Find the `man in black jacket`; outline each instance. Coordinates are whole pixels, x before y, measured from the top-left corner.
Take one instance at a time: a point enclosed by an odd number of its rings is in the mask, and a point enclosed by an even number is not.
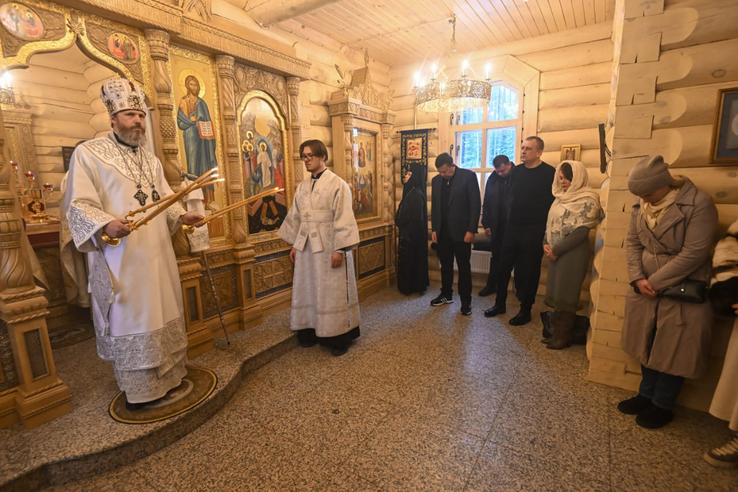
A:
[[[441,265],[442,287],[440,295],[431,301],[432,307],[453,303],[452,292],[454,273],[454,257],[458,266],[458,289],[462,304],[461,315],[471,315],[471,295],[472,289],[470,260],[471,256],[471,248],[478,226],[481,204],[480,192],[476,173],[456,167],[451,156],[447,153],[442,153],[436,158],[435,165],[439,174],[432,179],[432,202],[431,206],[432,242],[437,244],[437,249]]]
[[[500,259],[502,243],[508,210],[509,186],[509,176],[514,165],[505,154],[501,154],[492,159],[495,172],[491,173],[486,182],[481,222],[486,234],[490,239],[490,250],[492,254],[488,278],[486,285],[479,293],[479,297],[485,297],[496,292],[498,266]]]
[[[510,174],[510,197],[507,222],[505,230],[497,280],[497,296],[495,305],[484,313],[488,318],[506,312],[506,302],[510,277],[514,266],[516,291],[520,300],[520,312],[510,320],[510,325],[522,325],[531,321],[531,310],[534,303],[539,281],[543,254],[543,241],[549,209],[553,201],[552,186],[556,169],[541,160],[544,147],[544,141],[536,135],[525,139],[521,146],[521,165],[516,166]]]

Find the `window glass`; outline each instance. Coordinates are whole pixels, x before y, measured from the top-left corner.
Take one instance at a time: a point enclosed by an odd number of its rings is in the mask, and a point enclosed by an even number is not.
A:
[[[517,93],[504,85],[495,85],[492,89],[490,102],[488,106],[488,121],[502,121],[506,120],[517,119],[519,106],[518,97]]]
[[[516,136],[516,127],[503,127],[505,128],[491,129],[487,129],[487,144],[486,153],[487,151],[486,168],[493,168],[493,160],[497,155],[504,154],[512,161],[514,161],[515,155],[515,151],[517,147]]]
[[[474,108],[461,111],[457,111],[455,114],[455,121],[452,123],[456,125],[461,125],[481,123],[484,121],[484,113],[485,109],[480,107],[481,108]]]
[[[482,140],[482,130],[467,131],[457,132],[455,136],[455,148],[454,162],[461,168],[481,168]]]

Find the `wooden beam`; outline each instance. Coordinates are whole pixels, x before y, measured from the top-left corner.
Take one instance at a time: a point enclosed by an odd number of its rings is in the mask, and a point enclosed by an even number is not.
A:
[[[337,2],[341,0],[277,0],[270,2],[265,2],[253,8],[249,12],[253,19],[263,27],[268,27],[278,23],[307,13]]]

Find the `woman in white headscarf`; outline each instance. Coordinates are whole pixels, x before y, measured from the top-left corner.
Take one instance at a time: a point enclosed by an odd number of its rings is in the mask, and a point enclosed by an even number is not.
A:
[[[549,211],[544,246],[544,253],[549,259],[545,302],[555,310],[552,322],[552,337],[541,340],[551,349],[559,350],[569,346],[572,338],[573,326],[578,308],[582,284],[589,269],[591,254],[589,239],[589,231],[599,223],[602,211],[599,199],[599,194],[588,186],[588,176],[585,166],[579,161],[566,160],[558,165],[552,189],[555,199]]]

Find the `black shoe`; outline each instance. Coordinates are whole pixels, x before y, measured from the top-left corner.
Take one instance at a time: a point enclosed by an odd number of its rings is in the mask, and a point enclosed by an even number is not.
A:
[[[442,294],[436,298],[430,301],[430,305],[436,307],[441,306],[445,304],[449,304],[453,303],[453,301],[452,297],[447,297]]]
[[[636,418],[636,423],[640,426],[645,428],[656,429],[660,428],[668,424],[673,418],[673,413],[672,411],[660,408],[652,404],[650,404],[647,408],[638,414]]]
[[[506,308],[507,307],[503,306],[494,305],[493,307],[488,309],[484,312],[484,316],[487,317],[492,317],[497,316],[497,315],[506,313]]]
[[[478,296],[483,297],[485,297],[496,293],[496,287],[494,286],[485,286],[478,294]]]
[[[344,345],[346,346],[334,347],[333,347],[331,351],[331,355],[336,356],[340,356],[348,352],[348,345]]]
[[[309,348],[314,346],[318,343],[318,339],[312,339],[310,340],[300,341],[299,343],[301,347],[305,348]]]
[[[471,305],[462,305],[460,312],[461,315],[467,316],[472,314],[472,312]]]
[[[523,310],[521,309],[519,313],[509,320],[509,324],[515,326],[520,326],[529,323],[531,320],[531,312],[527,310]]]
[[[620,402],[617,406],[618,410],[623,413],[629,415],[635,415],[641,413],[651,405],[651,400],[639,394],[629,399],[624,400]]]

